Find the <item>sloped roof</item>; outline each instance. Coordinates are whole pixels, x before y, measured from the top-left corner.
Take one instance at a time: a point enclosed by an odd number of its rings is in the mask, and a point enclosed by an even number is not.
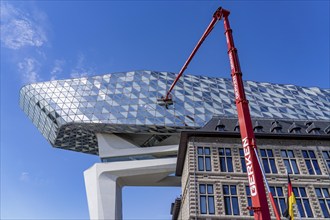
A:
[[[306,140],[323,140],[330,141],[330,120],[303,120],[281,119],[265,119],[259,118],[257,119],[253,118],[252,122],[254,133],[257,139],[276,139],[299,140],[303,141]],[[190,137],[209,137],[234,138],[241,139],[238,124],[238,118],[214,117],[201,129],[194,131],[182,131],[181,134],[177,159],[176,175],[181,177],[186,154],[188,142]]]

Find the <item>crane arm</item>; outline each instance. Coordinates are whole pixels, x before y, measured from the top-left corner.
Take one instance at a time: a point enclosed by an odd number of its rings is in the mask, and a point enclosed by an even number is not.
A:
[[[161,99],[165,102],[171,102],[171,99],[170,94],[172,90],[176,84],[179,79],[187,68],[187,67],[200,47],[206,38],[210,33],[213,29],[216,24],[221,18],[223,9],[220,7],[214,14],[212,20],[205,31],[195,47],[183,66],[180,71],[178,75],[170,87],[170,88],[166,94],[165,98]]]
[[[210,33],[218,21],[222,19],[224,20],[224,25],[230,63],[231,74],[234,90],[238,117],[243,148],[247,170],[248,179],[252,202],[252,207],[250,207],[254,212],[254,218],[260,220],[266,220],[271,219],[263,180],[265,181],[267,188],[269,197],[277,220],[279,220],[280,216],[271,193],[257,152],[257,148],[254,134],[251,119],[250,112],[244,89],[241,70],[237,52],[234,43],[231,29],[228,18],[230,12],[220,7],[216,11],[213,16],[213,18],[209,25],[180,71],[167,93],[161,100],[166,107],[171,104],[173,104],[170,94],[175,85],[179,79],[206,38]]]

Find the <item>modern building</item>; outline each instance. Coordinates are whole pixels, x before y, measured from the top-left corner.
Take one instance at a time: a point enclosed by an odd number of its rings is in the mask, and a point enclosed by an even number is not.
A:
[[[98,163],[84,172],[90,216],[93,219],[118,219],[122,218],[121,199],[121,187],[135,185],[180,186],[180,177],[171,175],[176,170],[176,159],[181,131],[200,129],[215,116],[225,117],[236,117],[236,108],[234,102],[234,93],[230,79],[188,75],[181,77],[172,93],[174,104],[166,108],[157,104],[157,99],[164,95],[175,78],[176,74],[167,72],[143,71],[131,71],[97,76],[37,83],[24,86],[20,92],[20,105],[23,110],[53,147],[63,149],[96,155],[100,157],[102,163]],[[328,121],[330,117],[330,89],[310,88],[296,86],[246,81],[244,85],[250,105],[252,118],[260,119],[279,119],[312,121]]]

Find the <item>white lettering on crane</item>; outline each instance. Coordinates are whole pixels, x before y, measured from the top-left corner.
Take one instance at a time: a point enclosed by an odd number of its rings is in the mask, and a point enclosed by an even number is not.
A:
[[[248,176],[249,185],[251,194],[251,196],[256,196],[257,194],[256,186],[255,183],[255,179],[253,169],[252,161],[251,157],[250,150],[247,137],[246,137],[242,139],[243,145],[243,147],[245,159],[247,172]]]

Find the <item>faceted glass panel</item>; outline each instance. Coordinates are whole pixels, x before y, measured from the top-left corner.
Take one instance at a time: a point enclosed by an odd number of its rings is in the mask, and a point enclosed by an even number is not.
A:
[[[114,133],[135,133],[142,132],[156,133],[165,132],[178,133],[183,130],[200,128],[215,115],[230,117],[237,117],[236,109],[231,79],[218,78],[201,76],[183,75],[173,90],[172,95],[174,103],[166,108],[157,104],[157,99],[164,95],[175,78],[177,74],[169,72],[143,71],[131,71],[95,76],[30,84],[23,87],[20,92],[20,106],[44,136],[54,147],[94,154],[98,153],[95,131],[104,130]],[[330,89],[309,88],[285,85],[245,81],[246,95],[250,102],[251,116],[262,118],[277,118],[311,120],[326,120],[330,119],[329,107]]]

